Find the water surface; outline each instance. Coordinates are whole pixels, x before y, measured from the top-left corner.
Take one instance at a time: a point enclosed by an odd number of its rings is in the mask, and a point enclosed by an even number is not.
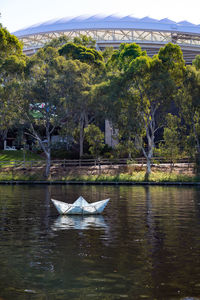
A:
[[[186,188],[182,187],[102,186],[39,186],[14,186],[6,185],[0,187],[0,300],[48,299],[52,300],[77,299],[200,299],[200,189],[193,187]],[[50,202],[50,197],[72,203],[81,195],[90,202],[111,198],[110,202],[101,216],[91,216],[85,217],[79,216],[59,217],[54,207]]]

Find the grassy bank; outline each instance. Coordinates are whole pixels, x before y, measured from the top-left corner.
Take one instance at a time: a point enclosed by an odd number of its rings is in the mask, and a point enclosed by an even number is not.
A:
[[[79,177],[73,176],[67,176],[62,178],[62,180],[69,181],[83,181],[88,182],[86,181],[95,182],[144,182],[146,181],[145,176],[145,172],[133,172],[132,174],[128,174],[108,175],[93,175],[77,176]],[[172,173],[157,172],[153,172],[150,176],[149,178],[149,182],[198,182],[200,181],[200,177],[196,176],[192,176],[180,174]]]
[[[19,160],[23,161],[25,157],[26,162],[27,161],[36,160],[41,160],[43,159],[42,156],[31,152],[32,151],[26,151],[20,150],[14,151],[4,150],[0,150],[0,161],[7,161]]]
[[[79,175],[57,176],[51,176],[47,179],[50,181],[62,181],[85,182],[139,182],[141,183],[146,181],[145,178],[145,172],[141,171],[142,172],[133,172],[132,174],[128,174],[108,175]],[[160,183],[169,182],[200,182],[200,177],[192,175],[179,174],[175,173],[157,172],[152,172],[149,178],[149,182],[156,182]],[[0,181],[6,181],[4,180],[13,181],[28,181],[45,180],[42,172],[37,173],[24,171],[20,172],[14,172],[8,171],[6,172],[0,173]]]

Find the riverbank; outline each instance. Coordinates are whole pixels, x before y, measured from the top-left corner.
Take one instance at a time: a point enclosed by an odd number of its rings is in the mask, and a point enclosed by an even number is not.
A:
[[[48,181],[0,181],[0,185],[105,185],[106,186],[111,185],[127,185],[132,186],[136,185],[145,186],[199,186],[200,188],[200,182],[105,182],[107,181],[101,182],[93,182],[69,181],[50,181],[46,180]]]
[[[142,164],[104,165],[98,166],[67,166],[64,164],[58,164],[54,163],[51,167],[48,179],[45,178],[45,164],[39,164],[35,166],[23,167],[25,166],[6,167],[0,167],[0,183],[31,183],[62,184],[126,184],[179,184],[193,184],[197,185],[200,184],[200,176],[196,176],[194,172],[194,165],[186,163],[176,164],[173,167],[169,164],[158,164],[152,165],[152,171],[147,182],[145,175],[146,171],[146,166]]]
[[[171,185],[176,184],[180,185],[183,184],[192,185],[192,184],[196,185],[200,184],[200,177],[195,175],[189,174],[178,174],[174,172],[152,172],[150,176],[148,181],[146,181],[145,176],[145,171],[133,172],[130,174],[126,173],[122,173],[114,175],[105,174],[95,175],[82,175],[76,174],[63,176],[52,176],[50,175],[48,179],[45,179],[41,171],[40,173],[28,172],[24,169],[23,172],[8,172],[0,173],[0,184],[11,183],[19,184],[26,183],[37,184],[41,183],[50,184],[124,184],[128,185],[135,184],[150,184],[154,185],[157,184],[162,185],[169,184]]]

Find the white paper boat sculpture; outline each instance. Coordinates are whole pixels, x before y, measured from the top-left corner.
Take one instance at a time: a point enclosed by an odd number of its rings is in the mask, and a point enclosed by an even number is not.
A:
[[[51,199],[51,200],[55,206],[59,213],[59,214],[64,215],[70,214],[79,215],[83,215],[98,214],[102,213],[107,204],[110,199],[107,199],[92,203],[89,203],[81,196],[72,204],[67,203],[53,199]]]

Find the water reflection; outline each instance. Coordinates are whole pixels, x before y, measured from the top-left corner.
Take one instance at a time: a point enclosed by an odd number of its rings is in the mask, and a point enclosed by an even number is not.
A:
[[[106,224],[103,216],[102,215],[86,216],[82,216],[76,215],[78,216],[60,216],[55,220],[53,226],[52,224],[51,229],[55,231],[62,230],[76,229],[77,230],[85,230],[91,228],[101,228],[105,229],[107,228],[107,224]]]

